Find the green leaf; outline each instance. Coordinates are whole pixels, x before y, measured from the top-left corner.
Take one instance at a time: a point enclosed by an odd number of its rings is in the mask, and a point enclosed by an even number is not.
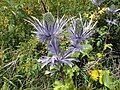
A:
[[[9,90],[9,84],[6,82],[5,81],[1,89],[2,90]]]
[[[93,49],[91,45],[90,44],[89,44],[82,45],[83,49],[82,47],[82,52],[87,53],[88,53]]]
[[[54,89],[52,90],[62,90],[64,87],[62,83],[58,81],[55,81],[53,85]]]
[[[46,75],[52,73],[49,71],[45,71],[45,73]]]
[[[81,53],[76,52],[72,54],[72,57],[78,58],[80,54]]]
[[[112,44],[105,44],[104,47],[103,51],[104,50],[106,50],[108,48],[112,50]]]
[[[105,86],[110,89],[112,90],[113,86],[112,88],[112,82],[113,82],[111,77],[109,75],[108,71],[105,71],[103,75],[103,79],[102,79]]]
[[[97,53],[97,57],[99,58],[103,58],[104,57],[103,53]]]
[[[33,70],[37,70],[37,66],[39,65],[35,64],[33,66]]]

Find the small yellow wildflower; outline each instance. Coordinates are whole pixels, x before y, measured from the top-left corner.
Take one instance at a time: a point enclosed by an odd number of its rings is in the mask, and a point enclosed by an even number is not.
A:
[[[90,16],[90,19],[94,19],[96,16],[97,15],[93,14]]]
[[[97,12],[100,14],[103,14],[105,12],[106,8],[105,7],[103,8]]]
[[[90,15],[92,16],[88,17],[94,21],[98,20],[99,16],[98,17],[97,12],[95,12],[92,14]]]
[[[8,25],[9,21],[8,17],[5,17],[3,22],[3,26],[6,28]]]
[[[106,73],[108,73],[109,75],[110,71],[108,70],[99,70],[95,69],[97,70],[91,70],[88,72],[91,77],[94,81],[98,81],[99,79],[99,83],[102,84],[103,84],[103,75]]]
[[[98,53],[96,54],[98,58],[103,58],[104,57],[103,53]]]
[[[89,16],[89,14],[85,13],[83,14],[87,19]]]
[[[91,70],[89,74],[90,74],[91,78],[96,81],[97,81],[99,77],[99,73],[98,70]]]

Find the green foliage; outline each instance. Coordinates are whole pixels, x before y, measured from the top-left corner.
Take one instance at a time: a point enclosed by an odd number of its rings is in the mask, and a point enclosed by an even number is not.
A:
[[[72,68],[67,69],[65,76],[64,82],[63,83],[60,81],[55,81],[53,85],[54,89],[55,90],[77,90],[74,85],[73,78],[72,78],[74,75],[75,72],[78,76],[79,72],[79,68],[76,66],[75,66]]]
[[[108,33],[109,26],[105,22],[106,17],[109,17],[105,13],[104,9],[112,4],[119,8],[120,8],[120,0],[106,0],[104,4],[101,8],[96,9],[97,7],[92,4],[90,0],[1,0],[0,3],[0,89],[3,90],[53,90],[51,89],[58,90],[81,90],[80,87],[83,86],[83,90],[87,89],[88,90],[120,90],[120,78],[117,78],[119,72],[120,66],[119,60],[120,56],[119,57],[120,45],[120,24],[111,27],[111,31]],[[91,18],[98,21],[96,33],[90,39],[83,43],[83,50],[79,53],[75,53],[73,56],[81,61],[74,64],[78,65],[71,68],[69,68],[63,65],[63,70],[62,68],[63,73],[60,72],[61,70],[58,71],[60,73],[55,75],[50,76],[48,71],[45,76],[45,74],[47,67],[41,70],[41,64],[36,61],[43,55],[47,55],[48,53],[46,49],[46,45],[41,44],[35,36],[33,32],[35,31],[29,24],[23,20],[30,16],[34,16],[40,19],[42,18],[42,14],[46,12],[45,8],[53,14],[54,16],[59,18],[65,14],[67,17],[74,16],[78,17],[79,11],[83,15],[85,19],[89,20]],[[101,81],[97,80],[92,80],[88,72],[95,69],[96,70],[104,70],[105,69],[110,71],[110,73],[106,72],[95,74],[97,75],[101,75]],[[64,30],[65,35],[61,38],[63,39],[61,45],[64,50],[69,46],[70,41],[67,41],[67,34]],[[120,14],[113,16],[120,21]],[[54,21],[53,17],[49,19]]]

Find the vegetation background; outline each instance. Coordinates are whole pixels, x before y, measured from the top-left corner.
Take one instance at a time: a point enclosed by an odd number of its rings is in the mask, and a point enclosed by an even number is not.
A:
[[[49,75],[44,74],[46,69],[41,69],[41,65],[36,61],[43,55],[47,55],[47,51],[45,45],[41,44],[34,34],[35,29],[25,21],[23,20],[32,15],[36,17],[41,20],[44,13],[48,11],[52,13],[54,16],[59,18],[63,16],[64,15],[67,17],[75,16],[78,17],[80,12],[84,18],[88,20],[92,17],[93,17],[98,20],[97,28],[98,27],[99,27],[97,31],[93,36],[92,38],[88,40],[89,44],[94,48],[90,51],[84,54],[79,54],[83,57],[80,57],[81,62],[77,64],[80,69],[80,73],[84,73],[83,76],[80,75],[76,77],[75,74],[74,76],[77,82],[77,86],[76,84],[78,90],[109,90],[109,88],[103,87],[105,85],[100,85],[99,82],[89,80],[89,75],[87,75],[84,68],[83,67],[89,62],[94,61],[94,57],[99,57],[103,59],[104,60],[100,63],[112,73],[111,75],[115,78],[115,85],[113,85],[119,89],[113,89],[116,90],[120,90],[120,77],[120,24],[116,25],[118,26],[113,26],[111,32],[110,30],[110,35],[105,44],[105,42],[107,26],[103,19],[107,16],[104,11],[98,14],[96,14],[97,10],[96,6],[92,4],[90,0],[0,0],[0,89],[3,90],[52,90],[53,88],[53,84],[59,76],[60,75],[56,75],[56,77],[53,77]],[[118,8],[120,8],[120,1],[118,0],[106,0],[102,8],[104,8],[108,7],[112,4],[113,4]],[[116,15],[118,16],[113,16],[119,20],[120,22],[120,14]],[[93,68],[100,68],[100,66],[96,66]],[[74,90],[72,89],[64,89],[67,90]],[[65,43],[63,43],[63,48],[65,45]],[[58,90],[64,90],[62,89],[55,89]],[[81,89],[81,87],[83,88],[85,89]],[[101,8],[99,11],[102,10]]]

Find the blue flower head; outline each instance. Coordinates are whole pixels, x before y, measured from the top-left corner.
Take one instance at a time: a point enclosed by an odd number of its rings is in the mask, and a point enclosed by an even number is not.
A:
[[[70,19],[69,20],[67,19],[64,20],[64,16],[60,19],[57,18],[56,20],[50,12],[47,13],[46,12],[43,16],[43,21],[41,22],[36,18],[32,16],[25,21],[29,22],[33,27],[34,25],[34,27],[37,31],[35,32],[37,36],[40,40],[42,43],[47,42],[48,42],[48,48],[52,55],[53,56],[43,56],[37,61],[40,61],[42,64],[42,68],[47,65],[54,66],[58,64],[59,63],[63,63],[68,65],[71,66],[73,65],[72,61],[77,61],[73,58],[70,58],[70,56],[73,52],[72,53],[72,49],[65,51],[67,52],[62,52],[62,50],[60,50],[59,45],[59,37],[61,33],[63,30],[63,28],[67,23]]]
[[[115,5],[112,5],[106,9],[106,13],[109,15],[113,15],[119,12],[120,12],[120,9],[116,9]]]
[[[62,52],[59,47],[59,41],[58,43],[57,39],[52,39],[49,46],[50,51],[52,54],[52,56],[44,56],[39,59],[39,60],[37,61],[42,63],[42,67],[40,68],[42,68],[47,65],[51,66],[55,66],[59,64],[66,64],[70,66],[71,68],[73,65],[72,61],[78,61],[74,58],[71,58],[70,55],[74,52],[72,51],[74,50],[70,49],[65,52]]]
[[[106,21],[108,24],[109,25],[118,25],[118,23],[117,19],[109,20],[111,19],[106,19]]]
[[[101,4],[106,0],[91,0],[94,5],[101,6]]]
[[[26,21],[30,23],[37,31],[35,32],[37,37],[39,38],[42,43],[47,41],[48,42],[52,40],[54,38],[59,38],[60,33],[63,31],[63,28],[69,20],[67,19],[64,20],[64,15],[59,21],[58,17],[56,20],[50,12],[48,12],[44,14],[43,17],[43,21],[41,22],[36,18],[32,16],[30,17],[32,18],[28,18]]]
[[[76,49],[74,50],[77,51],[81,51],[79,50],[83,47],[80,45],[80,43],[88,38],[94,33],[94,29],[97,22],[96,22],[93,24],[92,18],[89,22],[85,21],[84,23],[80,14],[80,18],[74,19],[72,21],[72,25],[69,29],[70,35],[70,40],[72,44],[72,48]]]

